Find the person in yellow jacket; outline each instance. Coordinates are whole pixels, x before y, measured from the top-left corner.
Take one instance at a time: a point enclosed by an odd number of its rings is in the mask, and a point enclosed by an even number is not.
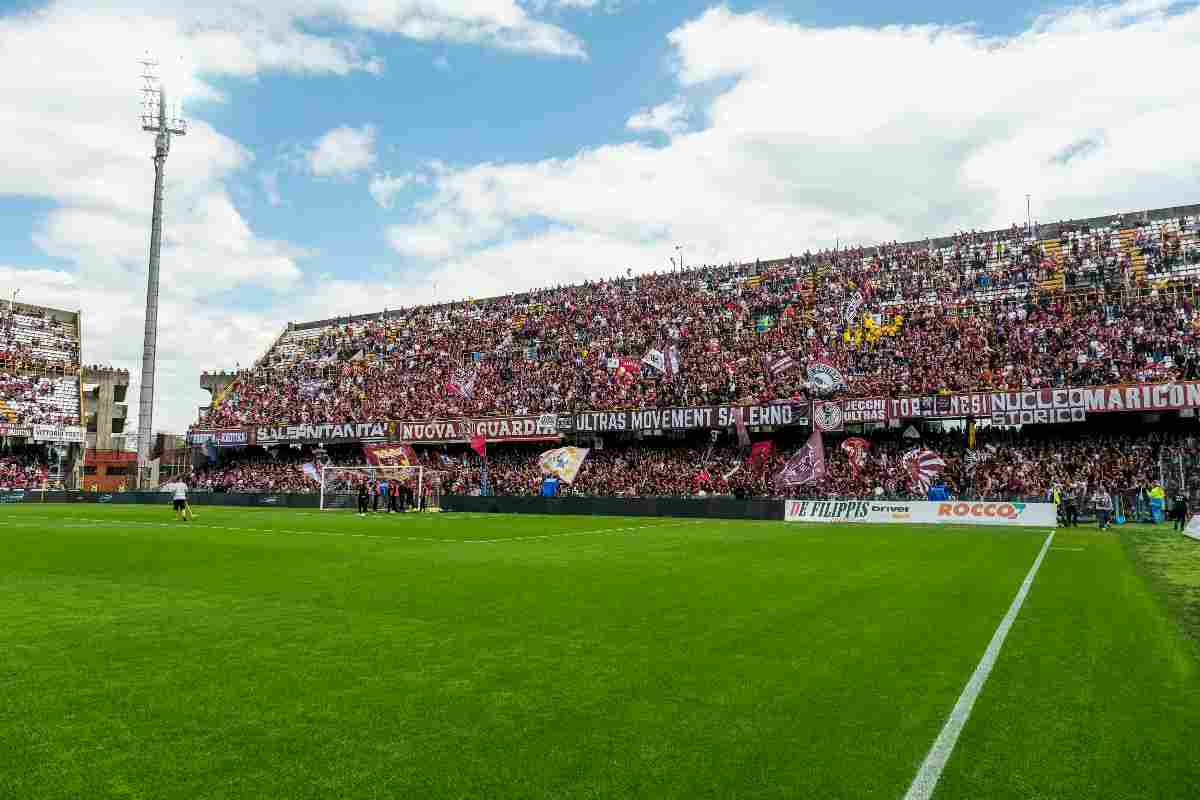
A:
[[[1166,494],[1161,484],[1156,483],[1149,492],[1151,515],[1153,524],[1157,524],[1164,519],[1166,502]]]

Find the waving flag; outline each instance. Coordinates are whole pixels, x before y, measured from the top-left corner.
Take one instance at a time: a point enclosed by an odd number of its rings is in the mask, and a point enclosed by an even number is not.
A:
[[[853,471],[857,475],[859,471],[865,463],[868,452],[870,448],[870,443],[866,440],[860,437],[851,437],[842,442],[840,449],[846,454]]]
[[[901,457],[900,466],[914,484],[918,486],[924,491],[930,486],[935,478],[942,473],[946,465],[944,460],[934,452],[924,448],[917,448],[907,452]]]
[[[985,462],[989,459],[990,455],[987,451],[974,449],[970,449],[965,452],[964,457],[964,463],[967,473],[973,473],[979,465]]]
[[[796,366],[797,362],[792,356],[785,354],[768,362],[768,370],[773,378],[777,378]]]
[[[666,359],[662,351],[652,347],[641,359],[642,363],[647,364],[662,373],[667,373]]]
[[[856,290],[852,295],[845,300],[842,306],[842,316],[844,324],[848,326],[853,325],[864,302],[864,298],[861,292]]]
[[[486,440],[484,436],[480,434],[476,434],[470,438],[470,447],[482,458],[486,458]]]
[[[809,363],[807,370],[807,376],[817,393],[823,395],[831,394],[836,391],[849,388],[841,372],[833,365],[826,361],[820,360],[814,360]]]
[[[774,449],[774,442],[769,440],[754,443],[751,448],[751,465],[757,467],[769,459]]]
[[[467,400],[472,400],[476,381],[478,374],[478,368],[469,372],[464,368],[455,371],[451,379],[446,385],[446,391],[451,394],[455,395]]]
[[[820,431],[813,431],[805,446],[801,448],[775,477],[776,487],[785,488],[818,482],[825,477],[826,471],[822,437]]]
[[[672,343],[667,349],[665,356],[665,373],[669,377],[679,374],[680,369],[680,357],[678,347]]]
[[[306,463],[302,465],[302,472],[312,481],[319,484],[321,481],[320,472],[318,466],[313,463]]]
[[[736,430],[740,447],[745,447],[750,445],[750,440],[745,420],[745,408],[738,407],[734,418]]]
[[[591,449],[568,446],[547,451],[539,457],[539,465],[543,474],[553,475],[566,483],[572,483]]]

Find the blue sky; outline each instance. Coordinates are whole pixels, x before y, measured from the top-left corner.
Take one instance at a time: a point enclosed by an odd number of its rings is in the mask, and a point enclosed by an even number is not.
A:
[[[8,99],[0,120],[0,283],[23,286],[23,298],[85,310],[85,359],[138,367],[153,144],[137,127],[137,56],[151,46],[194,126],[172,149],[168,179],[158,427],[180,430],[195,416],[198,370],[249,362],[261,354],[288,320],[309,319],[668,266],[679,242],[689,263],[775,256],[841,241],[872,243],[1006,224],[1023,217],[1025,192],[1034,194],[1035,216],[1049,219],[1195,201],[1196,45],[1200,44],[1200,17],[1194,3],[1142,0],[1106,5],[915,2],[902,4],[728,3],[579,0],[450,0],[427,8],[414,0],[195,3],[60,0],[0,5],[0,87]]]

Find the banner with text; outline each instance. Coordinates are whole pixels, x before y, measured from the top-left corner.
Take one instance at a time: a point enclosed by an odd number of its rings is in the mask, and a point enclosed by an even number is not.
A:
[[[84,432],[82,426],[50,425],[33,424],[32,429],[32,437],[34,441],[47,442],[78,443],[84,442]]]
[[[419,463],[411,446],[405,443],[395,443],[393,444],[383,444],[363,445],[364,456],[368,464],[373,466],[392,467],[410,466]]]
[[[906,524],[960,524],[971,525],[1052,527],[1056,524],[1057,508],[1053,503],[986,502],[951,501],[947,502],[857,500],[785,500],[785,522],[879,523]]]
[[[255,430],[254,443],[263,446],[286,443],[321,443],[385,441],[393,437],[394,424],[387,422],[310,423],[291,425],[259,426]]]
[[[227,429],[223,430],[193,430],[188,435],[189,444],[199,446],[211,442],[217,447],[243,447],[249,444],[250,436],[249,431],[242,429]]]
[[[571,430],[571,416],[548,413],[539,415],[515,416],[476,419],[442,420],[396,423],[396,435],[405,442],[427,444],[466,442],[477,436],[483,436],[487,442],[515,442],[558,441],[563,433]]]
[[[735,425],[738,409],[744,409],[744,424],[749,427],[765,426],[784,427],[808,425],[809,406],[808,402],[786,401],[782,402],[745,406],[729,405],[719,406],[607,411],[590,411],[577,414],[573,417],[574,431],[582,433],[609,433],[666,430],[696,430],[725,428]]]

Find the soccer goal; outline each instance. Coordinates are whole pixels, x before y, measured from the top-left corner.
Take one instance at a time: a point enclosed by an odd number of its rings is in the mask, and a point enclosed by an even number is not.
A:
[[[443,473],[420,466],[326,466],[321,473],[320,510],[346,509],[357,510],[359,487],[375,481],[398,481],[412,493],[401,495],[401,500],[407,500],[412,510],[427,511],[440,511],[441,494]],[[387,499],[380,496],[378,506],[379,510],[387,510]],[[370,497],[371,508],[376,508],[375,499]]]

